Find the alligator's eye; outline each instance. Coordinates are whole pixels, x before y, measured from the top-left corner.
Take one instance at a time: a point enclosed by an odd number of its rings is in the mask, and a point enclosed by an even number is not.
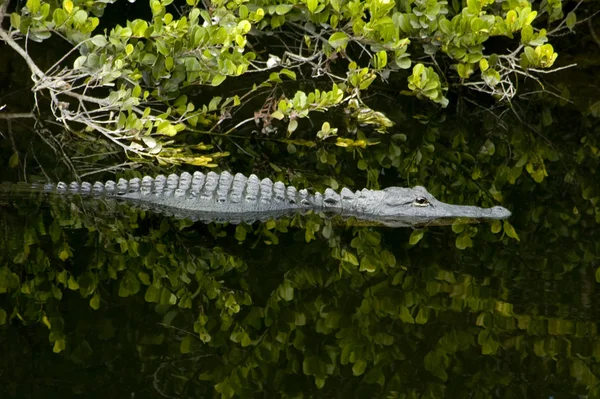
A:
[[[417,206],[424,207],[429,206],[430,202],[424,197],[417,197],[414,202],[414,205]]]

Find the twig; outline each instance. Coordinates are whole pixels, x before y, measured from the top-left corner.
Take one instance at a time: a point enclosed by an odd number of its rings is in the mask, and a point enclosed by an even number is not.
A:
[[[35,118],[35,115],[32,113],[0,113],[0,119],[6,119],[4,120],[13,119],[26,119]],[[0,106],[0,110],[4,108],[5,106],[1,107]]]
[[[592,20],[590,17],[587,21],[591,36],[598,46],[600,46],[600,40],[597,35],[593,27]]]
[[[569,68],[577,66],[577,64],[575,63],[564,66],[555,68],[554,68],[550,70],[543,70],[531,68],[527,69],[530,71],[534,71],[532,72],[547,74],[552,73]]]
[[[131,167],[131,169],[134,169],[140,166],[137,162],[126,162],[118,165],[115,165],[110,167],[99,169],[81,174],[80,177],[81,178],[88,176],[118,169],[125,167]]]

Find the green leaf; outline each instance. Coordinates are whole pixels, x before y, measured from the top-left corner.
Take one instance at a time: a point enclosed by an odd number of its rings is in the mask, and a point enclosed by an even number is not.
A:
[[[298,127],[298,123],[296,119],[291,119],[288,125],[288,126],[287,130],[289,134],[293,133],[297,128]]]
[[[359,264],[358,260],[355,254],[351,252],[344,249],[343,251],[342,249],[342,260],[351,264],[355,266],[358,266]]]
[[[71,275],[68,280],[67,285],[70,290],[77,290],[79,289],[79,285],[72,275]]]
[[[494,234],[496,234],[500,232],[502,228],[502,224],[501,221],[495,219],[491,226],[491,232]]]
[[[137,276],[141,282],[145,285],[150,285],[150,278],[148,274],[144,272],[139,272],[137,275]]]
[[[92,43],[96,46],[101,48],[107,45],[108,43],[104,35],[96,35],[90,39]]]
[[[276,14],[280,15],[284,15],[286,14],[293,9],[293,5],[291,4],[280,4],[276,6],[275,9]]]
[[[412,324],[416,323],[408,308],[406,305],[401,305],[400,308],[400,312],[398,316],[404,323]]]
[[[482,11],[481,7],[482,3],[480,0],[467,0],[467,7],[469,14],[476,16]]]
[[[295,313],[295,320],[294,322],[296,326],[302,326],[306,325],[306,315],[303,313],[297,313],[299,312]]]
[[[429,309],[422,306],[421,306],[415,320],[417,324],[425,324],[427,321],[429,317]]]
[[[172,305],[176,304],[177,300],[177,298],[171,291],[166,288],[163,287],[160,297],[159,303],[162,305]]]
[[[285,75],[289,78],[293,80],[296,80],[296,73],[290,70],[284,68],[280,72],[279,70],[279,74],[281,74]]]
[[[98,293],[94,293],[94,294],[90,301],[90,307],[95,310],[98,310],[100,307],[100,295],[99,297]]]
[[[481,71],[484,72],[489,68],[489,64],[487,60],[484,58],[482,58],[479,62],[479,66]]]
[[[403,57],[397,57],[395,60],[395,62],[398,68],[403,69],[409,69],[411,66],[412,62],[410,58],[408,57]]]
[[[74,14],[73,19],[75,23],[76,24],[80,25],[84,24],[88,17],[88,13],[83,10],[79,10]]]
[[[365,370],[367,365],[366,361],[362,359],[358,359],[354,364],[352,368],[353,375],[355,376],[359,376],[363,374]]]
[[[15,151],[11,156],[9,159],[9,160],[8,164],[10,168],[15,168],[19,166],[19,153]]]
[[[180,346],[180,352],[183,354],[187,354],[191,352],[191,348],[193,341],[194,337],[193,336],[188,334],[182,339]]]
[[[415,245],[423,238],[425,230],[413,230],[413,231],[410,236],[409,240],[409,244],[411,245]]]
[[[286,280],[279,288],[279,294],[281,298],[287,301],[291,301],[293,299],[294,295],[294,289],[290,282]]]
[[[509,237],[518,240],[516,241],[520,241],[520,239],[513,226],[506,220],[503,223],[504,231],[507,235]]]
[[[452,224],[452,231],[457,234],[459,234],[463,232],[467,226],[464,224],[459,222]]]
[[[377,53],[376,53],[374,57],[374,64],[376,69],[384,69],[388,62],[387,57],[387,52],[385,51],[381,51]]]
[[[224,75],[215,75],[212,80],[211,85],[217,87],[215,86],[219,86],[224,80],[225,82],[226,76]]]
[[[567,26],[569,30],[573,30],[573,29],[577,22],[577,18],[575,13],[572,11],[568,13],[566,19],[566,26]]]
[[[242,242],[245,240],[247,231],[246,232],[246,228],[242,225],[240,224],[236,226],[235,237],[238,241]]]
[[[238,24],[238,29],[239,29],[241,34],[246,34],[251,30],[252,26],[250,22],[246,20],[241,20]]]
[[[219,383],[215,385],[215,390],[219,393],[220,393],[222,398],[232,398],[235,393],[235,392],[227,378],[226,379]]]
[[[174,65],[174,61],[173,57],[169,56],[168,55],[165,59],[165,68],[169,71],[171,71],[173,69]],[[133,52],[133,45],[132,48],[131,52]],[[129,54],[131,53],[126,53]]]
[[[326,224],[323,228],[322,232],[323,236],[323,237],[328,239],[332,237],[333,231],[332,225],[330,224]]]
[[[463,250],[467,248],[473,247],[473,243],[471,238],[469,234],[466,231],[462,233],[456,238],[456,242],[455,245],[458,249]]]
[[[118,295],[121,297],[127,297],[135,294],[139,291],[140,287],[140,282],[135,274],[131,271],[127,271],[120,281]]]
[[[39,12],[40,4],[40,0],[27,0],[26,5],[26,7],[30,10],[32,14],[37,14],[38,10]]]
[[[307,0],[307,4],[308,10],[312,13],[314,13],[318,7],[319,3],[318,0]]]
[[[345,48],[349,40],[348,36],[343,32],[336,32],[330,37],[328,41],[331,46],[335,49],[341,48]]]
[[[59,339],[54,342],[53,351],[55,353],[59,353],[65,349],[66,347],[66,341],[63,339]]]
[[[176,135],[177,135],[177,130],[169,121],[165,121],[161,123],[160,123],[158,127],[157,126],[156,134],[164,135],[172,137]]]
[[[7,314],[5,310],[1,308],[0,309],[0,326],[6,324],[7,318]]]
[[[314,381],[315,379],[315,385],[318,389],[322,389],[324,387],[326,380],[327,379],[315,376]]]
[[[285,117],[283,113],[281,111],[277,110],[272,113],[271,116],[272,117],[276,119],[281,120]]]
[[[12,12],[10,18],[11,26],[15,29],[19,29],[21,22],[21,16],[17,13]]]

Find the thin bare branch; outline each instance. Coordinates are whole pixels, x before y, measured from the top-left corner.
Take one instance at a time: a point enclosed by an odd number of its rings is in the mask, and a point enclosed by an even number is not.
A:
[[[0,113],[0,119],[5,119],[3,120],[12,119],[26,119],[35,118],[35,115],[32,113]],[[1,107],[0,106],[0,110],[4,108],[5,106]]]

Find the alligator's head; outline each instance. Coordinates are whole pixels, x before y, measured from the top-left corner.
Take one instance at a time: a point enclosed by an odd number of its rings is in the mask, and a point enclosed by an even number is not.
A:
[[[464,206],[447,204],[437,200],[422,186],[411,188],[390,187],[380,191],[369,191],[373,194],[377,193],[372,205],[367,212],[372,220],[391,227],[400,227],[405,226],[420,227],[430,225],[448,225],[460,218],[470,222],[475,222],[492,219],[505,219],[512,215],[510,211],[500,206],[489,208],[482,208],[474,206]]]

